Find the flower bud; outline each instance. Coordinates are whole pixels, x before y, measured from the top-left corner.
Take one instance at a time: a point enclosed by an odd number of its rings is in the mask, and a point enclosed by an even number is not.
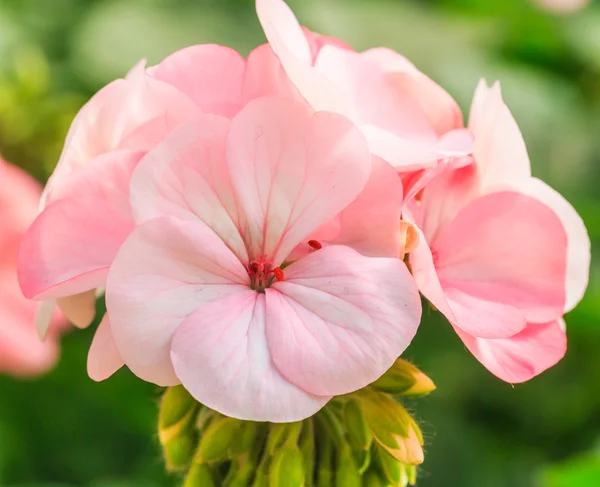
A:
[[[397,359],[390,369],[381,377],[371,385],[380,390],[392,394],[397,394],[413,396],[430,394],[436,387],[432,380],[416,367],[405,360],[401,359]]]
[[[227,459],[229,450],[234,440],[239,433],[242,422],[237,419],[226,417],[217,417],[212,420],[201,436],[194,460],[195,463],[204,463],[223,460]]]
[[[335,483],[336,487],[362,487],[362,482],[361,475],[355,462],[349,445],[345,444],[340,453],[335,476]]]
[[[183,487],[218,487],[212,472],[209,466],[204,464],[194,464],[189,471],[186,477],[184,482]]]
[[[317,475],[317,487],[331,487],[333,484],[333,474],[334,448],[335,448],[331,438],[326,433],[318,438],[318,447],[319,445],[318,453],[319,457]]]
[[[344,424],[349,442],[354,450],[359,450],[368,451],[371,445],[373,437],[371,432],[365,420],[360,403],[357,399],[351,398],[344,404],[343,414]]]
[[[374,450],[376,459],[381,471],[391,486],[396,487],[407,487],[408,479],[404,469],[404,465],[395,458],[386,450],[376,443]]]
[[[304,424],[299,441],[299,447],[304,459],[304,470],[306,478],[305,487],[313,487],[313,474],[315,466],[315,443],[314,422],[312,418],[304,419]]]
[[[286,443],[280,450],[276,452],[273,458],[269,474],[269,487],[303,487],[305,484],[304,459],[302,454],[297,446]]]
[[[256,469],[256,465],[249,461],[244,461],[240,462],[233,462],[227,476],[223,483],[223,487],[248,487]]]
[[[380,474],[377,469],[371,468],[364,474],[363,481],[363,487],[388,487],[388,483]]]
[[[161,444],[166,465],[168,470],[179,470],[189,465],[192,457],[197,434],[194,428],[194,419],[197,413],[199,405],[182,386],[169,387],[162,397],[159,414],[159,439]]]
[[[243,421],[241,424],[241,428],[239,434],[236,439],[232,444],[230,450],[230,456],[233,458],[244,455],[256,448],[262,428],[260,423],[249,421]]]
[[[418,426],[410,416],[403,406],[385,394],[369,388],[360,392],[366,420],[373,434],[374,439],[395,458],[402,463],[409,465],[416,465],[423,462],[424,456],[422,448],[423,438]]]

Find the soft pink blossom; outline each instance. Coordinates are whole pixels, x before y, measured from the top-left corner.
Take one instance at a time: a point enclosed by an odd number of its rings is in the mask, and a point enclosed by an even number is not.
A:
[[[42,187],[31,177],[20,169],[0,160],[0,213],[2,220],[0,231],[0,372],[8,373],[17,376],[32,376],[46,371],[54,365],[58,357],[58,334],[64,323],[62,319],[55,315],[47,340],[43,343],[39,341],[34,326],[37,304],[29,301],[22,296],[17,279],[17,258],[19,243],[23,234],[36,215]]]
[[[367,138],[371,152],[389,162],[400,171],[405,172],[431,166],[438,160],[467,155],[471,152],[469,133],[463,127],[461,110],[451,96],[405,58],[391,50],[383,48],[372,49],[359,54],[338,39],[316,35],[299,25],[293,13],[283,0],[256,0],[257,12],[269,43],[298,92],[315,110],[326,110],[342,114],[352,120]]]
[[[557,193],[539,180],[532,178],[526,147],[517,125],[502,99],[499,84],[489,88],[482,82],[478,87],[472,105],[469,127],[474,139],[473,164],[457,169],[446,168],[425,187],[419,199],[409,202],[407,212],[421,229],[423,237],[417,249],[410,254],[410,265],[420,290],[448,319],[467,347],[493,374],[512,383],[528,380],[559,361],[566,351],[566,338],[562,316],[580,300],[587,285],[590,259],[590,243],[583,223],[573,208]]]
[[[129,205],[129,178],[140,159],[176,127],[207,113],[230,118],[250,99],[275,93],[297,98],[277,59],[266,45],[255,49],[246,62],[235,50],[219,45],[197,45],[178,51],[156,66],[146,69],[143,62],[134,67],[125,79],[116,80],[98,92],[81,110],[71,126],[60,160],[44,191],[42,211],[25,236],[21,252],[19,275],[22,291],[30,299],[45,300],[44,309],[52,309],[55,300],[73,323],[81,327],[87,326],[94,318],[96,289],[104,286],[109,268],[119,247],[133,228]],[[112,374],[120,362],[110,339],[110,324],[107,317],[102,322],[91,348],[88,366],[92,378],[102,379]],[[42,315],[38,321],[40,334],[44,335],[49,322]]]
[[[362,230],[375,212],[370,206],[379,208],[390,231],[397,230],[402,199],[400,178],[382,162],[374,172],[365,138],[347,119],[334,113],[314,112],[299,102],[278,98],[263,98],[249,103],[232,119],[208,115],[174,130],[158,147],[147,154],[134,172],[131,184],[131,204],[136,227],[119,251],[109,273],[106,294],[114,341],[127,366],[141,378],[162,385],[182,383],[200,402],[227,415],[249,420],[292,421],[311,416],[334,395],[347,393],[366,386],[386,371],[411,341],[419,323],[421,307],[416,286],[404,263],[397,257],[402,246],[397,235],[395,244],[386,241],[382,246],[347,227],[356,222]],[[361,255],[355,247],[378,258]],[[316,240],[319,230],[326,239]],[[289,260],[294,253],[301,258]]]

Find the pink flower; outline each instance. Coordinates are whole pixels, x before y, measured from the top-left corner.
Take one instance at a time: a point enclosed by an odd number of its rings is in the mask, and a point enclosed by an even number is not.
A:
[[[133,228],[129,200],[129,180],[134,169],[142,157],[176,127],[205,113],[231,117],[250,99],[276,92],[285,93],[293,88],[285,77],[277,59],[266,45],[256,49],[246,62],[235,50],[215,45],[199,45],[184,49],[170,56],[157,66],[148,69],[140,62],[125,78],[113,82],[96,94],[82,109],[72,124],[60,160],[44,191],[42,211],[23,239],[19,269],[19,278],[23,292],[30,299],[45,300],[44,309],[52,309],[56,300],[69,319],[78,326],[85,327],[92,321],[95,311],[96,289],[104,286],[109,268],[120,246]],[[99,380],[109,376],[123,364],[111,339],[109,320],[105,317],[91,346],[88,366],[91,377]],[[49,321],[40,319],[39,332],[44,335]]]
[[[590,260],[590,244],[584,224],[573,208],[557,193],[542,182],[532,177],[525,144],[517,125],[503,101],[498,83],[490,89],[482,82],[477,89],[472,106],[469,126],[474,138],[474,164],[454,170],[448,169],[439,174],[423,191],[419,201],[410,202],[407,211],[421,229],[424,237],[417,249],[410,254],[410,265],[420,290],[448,319],[467,347],[490,371],[502,379],[514,383],[528,380],[559,361],[566,351],[566,338],[562,316],[580,300],[587,285]]]
[[[366,244],[346,229],[344,211],[351,211],[358,222],[369,205],[377,205],[390,217],[389,226],[397,230],[401,199],[401,183],[392,169],[393,186],[371,175],[371,156],[360,132],[343,116],[325,112],[314,113],[300,102],[278,98],[265,98],[248,103],[231,121],[217,116],[203,116],[195,123],[179,127],[143,159],[131,179],[131,206],[137,226],[122,246],[110,270],[107,285],[107,305],[117,349],[130,369],[141,378],[162,385],[182,383],[200,402],[227,415],[249,420],[295,421],[316,413],[331,397],[364,387],[383,374],[408,345],[418,326],[421,308],[417,289],[405,265],[397,257],[400,244],[386,250],[367,243],[373,254],[391,254],[387,257],[365,257],[351,247]],[[315,232],[333,220],[341,245],[314,240]],[[379,198],[363,198],[352,211],[351,204],[368,185],[380,187]],[[297,261],[288,258],[301,247],[307,251]]]
[[[20,240],[27,227],[35,217],[41,192],[41,186],[24,171],[0,160],[0,214],[3,218],[0,239],[0,371],[17,376],[29,376],[42,373],[50,369],[56,362],[58,355],[57,337],[65,322],[55,315],[48,339],[42,344],[37,337],[34,325],[37,304],[27,301],[20,293],[16,272],[18,247]]]
[[[471,151],[471,138],[463,127],[461,111],[453,99],[439,86],[418,70],[407,59],[388,49],[378,48],[361,53],[355,52],[339,40],[314,34],[299,25],[293,13],[282,0],[257,0],[256,5],[259,18],[269,42],[294,86],[306,101],[316,110],[326,110],[344,115],[353,121],[367,138],[371,152],[389,162],[400,171],[405,172],[432,166],[439,159],[468,155]]]

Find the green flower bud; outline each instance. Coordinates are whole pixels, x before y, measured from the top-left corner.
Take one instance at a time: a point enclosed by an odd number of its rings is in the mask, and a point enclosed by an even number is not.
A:
[[[182,386],[168,388],[162,398],[159,413],[159,437],[167,469],[172,471],[182,469],[188,466],[192,458],[197,433],[194,427],[194,418],[196,417],[199,405]]]
[[[305,483],[304,459],[302,454],[297,446],[286,443],[280,450],[276,452],[273,458],[269,474],[269,487],[303,487]]]
[[[423,462],[424,456],[422,448],[423,438],[420,429],[402,405],[395,401],[389,396],[374,389],[368,388],[360,392],[365,418],[373,434],[374,439],[394,457],[403,464],[416,465]]]
[[[256,465],[249,461],[242,461],[238,463],[234,461],[227,476],[223,484],[223,487],[248,487],[256,469]]]
[[[388,483],[375,468],[370,468],[365,474],[363,478],[363,487],[388,487]]]
[[[249,421],[244,421],[241,425],[241,429],[239,435],[233,443],[231,444],[230,455],[233,458],[246,454],[251,451],[258,449],[257,441],[259,441],[262,428],[260,423]]]
[[[361,450],[368,451],[371,445],[373,437],[370,429],[365,420],[359,400],[351,398],[344,405],[343,413],[344,425],[347,433],[348,439],[354,450]]]
[[[371,385],[380,390],[392,394],[411,395],[409,396],[426,395],[433,391],[436,387],[432,380],[416,367],[403,359],[397,359],[390,369],[381,377]]]
[[[353,456],[350,446],[346,443],[340,452],[340,455],[335,475],[336,487],[362,487],[362,480]]]
[[[317,487],[331,487],[333,484],[333,467],[335,448],[331,438],[326,432],[320,430],[320,434],[317,440],[318,448],[318,456],[317,483]]]
[[[183,487],[218,487],[210,467],[204,464],[196,464],[192,466],[187,475],[184,482]]]
[[[221,461],[227,459],[229,450],[235,438],[239,433],[241,424],[241,420],[227,417],[216,417],[209,424],[201,436],[194,460],[195,463],[204,463],[216,461]]]
[[[317,414],[316,419],[320,426],[324,431],[325,434],[329,435],[338,449],[341,449],[346,442],[345,437],[345,433],[341,418],[339,413],[332,404],[326,406]]]
[[[394,487],[406,487],[408,480],[404,469],[404,465],[395,458],[385,449],[378,444],[374,444],[375,457],[380,468],[388,482]]]
[[[159,430],[164,430],[178,423],[188,415],[189,411],[199,405],[196,401],[182,385],[167,388],[162,397],[159,413]]]
[[[289,435],[298,430],[298,424],[301,428],[301,423],[271,423],[269,429],[269,435],[267,441],[267,453],[270,455],[274,455],[275,451],[279,449],[288,439]]]
[[[299,441],[299,447],[304,459],[305,487],[313,487],[314,481],[313,476],[315,465],[315,440],[314,423],[312,418],[304,419],[304,424]]]

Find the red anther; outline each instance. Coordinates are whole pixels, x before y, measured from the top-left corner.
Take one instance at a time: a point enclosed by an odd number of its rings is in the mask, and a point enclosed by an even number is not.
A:
[[[277,281],[283,281],[284,279],[284,274],[281,268],[278,267],[273,269],[273,273]]]
[[[318,250],[322,248],[322,244],[319,241],[315,240],[309,240],[308,243],[308,245],[312,248],[316,250]]]

